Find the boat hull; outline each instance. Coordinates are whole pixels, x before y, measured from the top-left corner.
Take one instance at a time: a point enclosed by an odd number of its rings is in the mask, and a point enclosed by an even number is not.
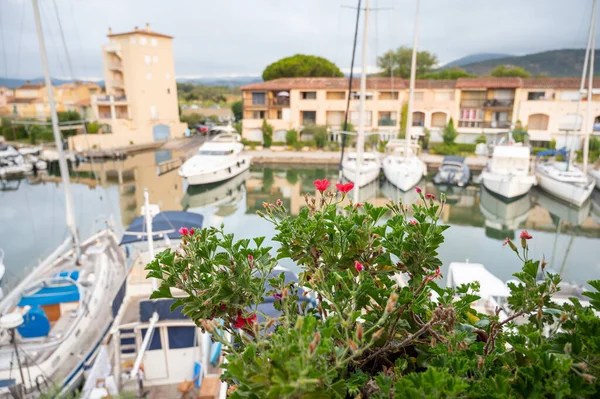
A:
[[[484,185],[487,190],[500,197],[507,200],[512,200],[517,199],[527,194],[536,181],[535,175],[512,175],[493,173],[484,170],[481,175],[483,185]]]
[[[426,167],[423,161],[415,157],[409,157],[407,161],[404,161],[401,157],[389,156],[383,161],[383,168],[386,179],[401,190],[406,192],[414,188],[426,173]]]
[[[541,189],[555,197],[579,207],[582,206],[591,195],[596,183],[593,178],[586,184],[575,184],[558,180],[543,173],[537,173],[538,185]]]
[[[342,174],[345,179],[352,182],[356,184],[360,187],[364,187],[378,178],[380,173],[380,167],[379,165],[362,169],[359,174],[358,183],[356,181],[356,170],[354,165],[350,166],[344,163],[342,166]]]
[[[250,168],[250,157],[244,156],[236,158],[236,161],[222,168],[215,170],[185,175],[180,172],[180,175],[185,178],[190,185],[204,185],[228,180],[242,173]]]
[[[598,189],[600,189],[600,170],[591,169],[588,173],[595,181],[595,184]]]

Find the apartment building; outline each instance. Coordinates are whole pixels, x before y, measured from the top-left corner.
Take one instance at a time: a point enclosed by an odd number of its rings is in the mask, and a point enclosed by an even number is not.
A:
[[[71,148],[78,149],[93,148],[108,148],[121,147],[133,144],[145,144],[182,136],[188,126],[180,122],[179,118],[172,43],[173,37],[150,30],[150,26],[146,24],[145,30],[135,27],[133,31],[122,33],[113,33],[110,29],[108,34],[109,42],[102,47],[102,52],[106,90],[106,95],[91,96],[91,107],[93,115],[101,124],[101,134],[81,136],[74,136],[69,139]]]
[[[45,84],[40,82],[37,83],[27,82],[13,90],[6,88],[0,88],[0,92],[4,91],[6,94],[0,94],[0,107],[2,110],[2,114],[20,118],[28,118],[42,120],[50,119],[50,109],[48,100],[48,96]],[[102,89],[98,84],[90,83],[74,82],[53,87],[56,106],[58,112],[71,111],[76,111],[85,118],[90,116],[90,100],[92,95],[100,93]]]
[[[482,134],[492,141],[500,140],[510,128],[520,124],[529,130],[531,140],[539,144],[555,139],[559,146],[571,143],[579,148],[582,135],[578,131],[585,116],[585,102],[579,106],[579,78],[530,79],[485,77],[481,78],[463,78],[456,80],[417,80],[415,87],[412,124],[408,129],[413,137],[422,135],[425,129],[431,131],[431,142],[441,141],[443,129],[452,117],[459,135],[456,141],[471,143]],[[274,127],[274,141],[285,141],[285,131],[293,128],[301,132],[306,125],[327,125],[333,131],[340,130],[344,122],[347,99],[350,94],[350,109],[349,122],[358,125],[359,80],[355,78],[349,95],[347,78],[283,78],[242,87],[243,97],[243,137],[253,141],[262,141],[262,124],[265,119]],[[366,109],[365,123],[367,131],[379,132],[383,138],[395,137],[399,129],[401,108],[408,101],[408,81],[402,79],[382,78],[367,78]],[[600,89],[594,94],[593,114],[588,121],[600,134]],[[339,139],[333,133],[332,139]]]

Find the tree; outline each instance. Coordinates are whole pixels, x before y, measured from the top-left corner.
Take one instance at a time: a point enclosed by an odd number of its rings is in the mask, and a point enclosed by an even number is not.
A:
[[[531,73],[523,68],[514,66],[506,65],[499,65],[491,71],[490,75],[496,77],[519,77],[526,78],[531,76]]]
[[[231,109],[233,114],[236,121],[241,121],[243,118],[243,107],[242,100],[239,100],[231,104]]]
[[[452,118],[451,117],[448,123],[444,128],[442,137],[443,139],[444,144],[449,145],[453,145],[458,134],[454,127],[454,123]]]
[[[401,109],[400,120],[400,128],[398,138],[405,138],[406,136],[407,127],[408,109],[408,104],[404,103]]]
[[[265,148],[270,148],[272,143],[273,130],[273,126],[267,123],[266,118],[265,120],[264,118],[262,127],[263,139],[263,143]]]
[[[393,69],[393,76],[397,76],[406,79],[410,77],[412,49],[408,47],[402,46],[395,50],[389,50],[381,56],[377,57],[377,66],[382,70],[379,75],[382,76],[391,76],[392,71]],[[437,56],[427,51],[419,51],[417,54],[416,76],[421,77],[431,72],[438,62]]]
[[[445,69],[438,71],[426,74],[421,77],[423,79],[431,79],[440,80],[444,79],[453,80],[460,78],[465,78],[474,77],[475,75],[470,74],[465,70],[461,68],[455,67],[453,68]]]
[[[59,122],[75,122],[80,121],[83,119],[82,118],[78,112],[74,111],[67,111],[63,112],[57,112],[57,114]],[[77,131],[76,129],[70,129],[68,130],[63,130],[62,133],[65,137],[76,135]]]
[[[427,128],[426,127],[423,129],[423,133],[422,148],[424,149],[428,149],[429,144],[431,135],[431,131]]]
[[[342,77],[344,76],[340,69],[332,62],[324,58],[310,55],[296,54],[294,56],[283,58],[267,66],[263,72],[262,76],[264,81],[287,77]]]
[[[286,141],[287,145],[293,146],[298,140],[298,133],[295,129],[291,129],[286,132]]]

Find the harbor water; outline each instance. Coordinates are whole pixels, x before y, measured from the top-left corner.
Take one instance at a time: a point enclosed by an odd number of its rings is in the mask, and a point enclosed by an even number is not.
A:
[[[71,179],[78,227],[82,237],[86,238],[106,223],[111,223],[121,232],[141,211],[144,188],[149,190],[151,202],[159,205],[162,210],[185,210],[203,214],[205,227],[224,225],[225,231],[234,233],[237,239],[271,234],[274,227],[256,214],[264,202],[274,202],[279,198],[293,215],[304,206],[304,193],[314,193],[313,180],[326,178],[337,182],[338,166],[302,165],[255,165],[248,171],[226,182],[200,187],[188,187],[175,168],[169,171],[157,167],[158,162],[178,158],[179,154],[167,150],[133,155],[124,160],[81,164],[73,169]],[[539,259],[544,256],[553,270],[561,273],[564,280],[581,284],[600,277],[600,194],[597,189],[590,200],[580,208],[573,208],[536,189],[516,201],[505,203],[477,185],[459,189],[435,186],[426,178],[419,184],[423,189],[438,196],[444,191],[448,197],[442,216],[443,222],[452,226],[446,233],[439,254],[444,264],[443,273],[451,261],[467,261],[481,263],[501,279],[507,280],[522,266],[514,253],[502,244],[506,237],[517,239],[522,229],[527,229],[534,238],[530,243],[530,256]],[[47,174],[0,183],[0,248],[4,249],[6,273],[1,285],[5,293],[13,287],[41,260],[68,236],[64,220],[64,195],[58,175],[51,171]],[[361,189],[360,200],[383,206],[390,198],[410,203],[418,198],[414,191],[403,193],[386,181],[378,181]],[[294,264],[283,264],[293,269]]]

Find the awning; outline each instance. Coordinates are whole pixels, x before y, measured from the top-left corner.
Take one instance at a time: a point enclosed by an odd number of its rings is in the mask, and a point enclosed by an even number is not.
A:
[[[183,227],[190,228],[201,228],[203,221],[203,215],[195,213],[183,211],[165,211],[154,216],[152,224],[153,240],[159,240],[167,236],[171,239],[180,239],[179,229]],[[134,219],[130,226],[126,230],[121,241],[120,245],[137,242],[146,241],[147,237],[147,228],[144,215]]]

